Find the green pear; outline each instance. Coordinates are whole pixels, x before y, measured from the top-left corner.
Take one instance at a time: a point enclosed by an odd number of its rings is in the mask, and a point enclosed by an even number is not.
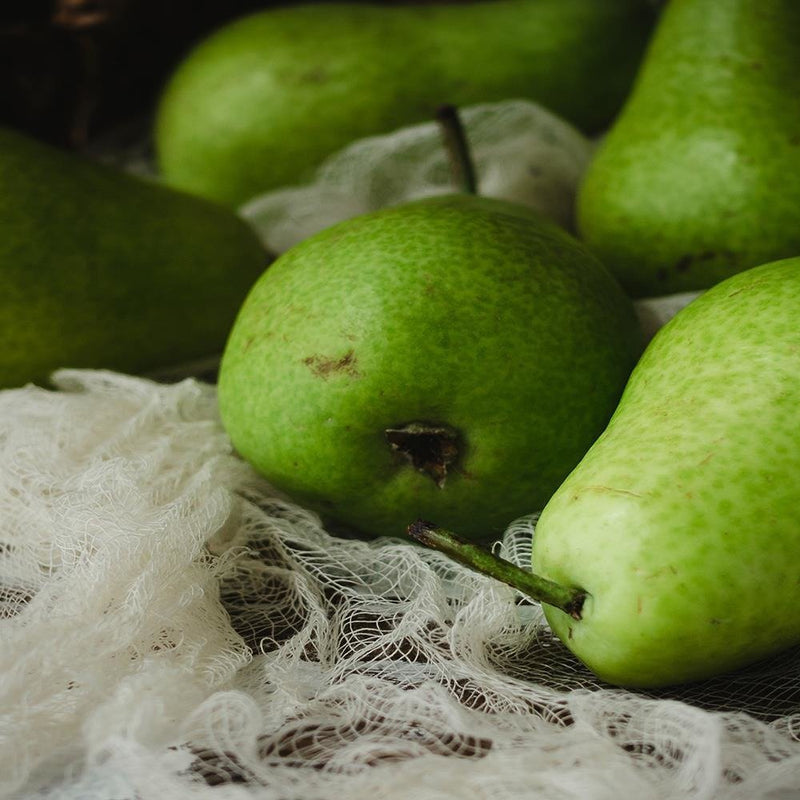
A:
[[[626,97],[653,24],[653,13],[646,0],[479,0],[467,3],[438,2],[426,4],[312,3],[260,11],[224,26],[196,46],[178,66],[166,86],[157,111],[155,138],[159,166],[164,179],[174,186],[236,206],[265,191],[309,179],[323,159],[357,139],[430,119],[439,104],[466,105],[518,97],[535,100],[589,132],[606,126]]]
[[[800,68],[800,4],[794,0],[672,0],[665,6],[631,94],[589,166],[578,193],[577,220],[579,234],[616,275],[632,296],[656,296],[675,292],[705,289],[737,272],[769,261],[800,255],[800,183],[788,176],[800,175]]]
[[[464,194],[425,199],[349,219],[312,236],[282,254],[253,287],[236,320],[222,358],[218,386],[221,418],[237,450],[277,487],[323,517],[333,528],[368,535],[403,535],[409,517],[433,514],[471,535],[495,537],[513,514],[545,502],[605,426],[641,348],[640,331],[632,303],[605,269],[577,240],[530,209],[498,200]]]
[[[606,429],[547,503],[537,522],[533,541],[532,572],[507,580],[542,600],[549,625],[571,651],[605,681],[630,687],[657,687],[696,681],[742,667],[800,643],[800,518],[800,427],[797,423],[800,388],[800,257],[756,267],[726,279],[690,303],[657,333],[633,371],[617,409]],[[483,565],[503,580],[507,563]],[[419,524],[419,538],[442,536]],[[538,578],[555,583],[538,587]]]
[[[269,260],[252,229],[229,209],[146,181],[41,143],[12,130],[0,129],[0,274],[3,286],[0,314],[3,347],[0,356],[0,387],[45,381],[54,369],[62,367],[108,368],[138,373],[221,353],[228,332],[242,300]]]

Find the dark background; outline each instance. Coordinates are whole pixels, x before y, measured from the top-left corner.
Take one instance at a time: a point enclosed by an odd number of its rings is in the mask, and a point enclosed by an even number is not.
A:
[[[193,43],[231,19],[259,9],[296,4],[299,0],[7,0],[0,11],[0,124],[10,126],[58,146],[80,150],[93,140],[150,114],[166,78]],[[389,4],[414,0],[382,0]]]

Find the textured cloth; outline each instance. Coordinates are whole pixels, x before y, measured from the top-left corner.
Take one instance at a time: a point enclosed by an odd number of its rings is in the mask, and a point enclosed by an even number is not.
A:
[[[675,693],[634,693],[601,686],[549,633],[539,609],[506,587],[403,540],[358,541],[330,536],[313,515],[281,498],[236,457],[217,417],[214,386],[189,379],[171,385],[104,372],[62,371],[55,392],[31,387],[0,392],[0,797],[97,800],[269,799],[366,800],[416,797],[422,800],[616,799],[620,797],[787,800],[800,794],[800,655],[792,652],[767,664]],[[534,517],[513,522],[500,546],[504,555],[527,566]]]

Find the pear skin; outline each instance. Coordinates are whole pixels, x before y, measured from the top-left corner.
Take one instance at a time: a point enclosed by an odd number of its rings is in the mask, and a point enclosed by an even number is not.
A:
[[[438,106],[446,103],[458,106],[516,98],[533,99],[589,132],[604,127],[618,110],[628,92],[655,18],[646,0],[479,0],[468,3],[387,4],[367,3],[313,3],[261,11],[228,24],[197,45],[178,66],[166,86],[157,111],[155,140],[161,173],[168,184],[229,204],[238,206],[259,193],[308,180],[323,159],[357,139],[432,119]]]
[[[546,505],[537,524],[533,544],[533,571],[555,582],[587,591],[580,621],[551,606],[544,606],[548,622],[565,644],[600,677],[612,683],[632,687],[653,687],[689,682],[737,669],[800,642],[800,518],[800,427],[797,422],[800,391],[800,257],[749,269],[721,282],[685,307],[654,337],[634,370],[608,427]]]
[[[800,182],[786,177],[800,174],[800,6],[796,0],[673,0],[666,4],[628,100],[592,160],[579,188],[576,214],[579,234],[635,298],[705,289],[739,271],[773,260],[800,255]]]
[[[45,383],[51,371],[63,367],[104,368],[140,373],[220,354],[237,311],[252,284],[270,260],[252,229],[229,209],[116,170],[41,143],[9,129],[0,129],[0,273],[3,287],[0,314],[3,347],[0,356],[0,387],[10,387],[32,382]]]
[[[222,358],[218,386],[221,418],[237,450],[275,485],[338,528],[369,535],[403,535],[409,519],[424,515],[458,527],[467,536],[497,537],[512,516],[542,505],[606,425],[641,349],[641,334],[632,303],[600,263],[570,235],[525,207],[467,194],[418,201],[353,218],[312,236],[279,256],[252,289],[235,323]]]

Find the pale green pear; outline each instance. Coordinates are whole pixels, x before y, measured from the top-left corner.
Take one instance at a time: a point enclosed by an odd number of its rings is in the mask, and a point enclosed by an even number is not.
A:
[[[578,192],[577,221],[580,235],[634,296],[655,296],[682,291],[704,289],[741,270],[773,260],[800,255],[800,182],[793,178],[800,173],[800,13],[798,0],[671,0],[665,6],[629,99],[591,162]]]
[[[516,98],[533,99],[590,133],[606,125],[620,107],[629,90],[655,17],[647,0],[478,0],[466,3],[438,2],[422,4],[312,3],[260,11],[224,26],[190,51],[167,84],[157,111],[155,140],[160,170],[168,184],[236,206],[267,190],[308,180],[322,160],[355,140],[431,119],[440,104],[466,105]]]
[[[150,371],[220,354],[233,319],[250,286],[263,271],[269,260],[253,230],[229,209],[48,146],[9,129],[0,129],[0,278],[3,287],[0,297],[0,387],[18,386],[31,381],[45,382],[53,370],[63,367],[105,368],[134,372]]]
[[[496,538],[511,515],[542,506],[605,426],[641,349],[641,334],[632,303],[599,261],[571,236],[526,207],[466,194],[426,199],[352,218],[312,236],[281,255],[255,285],[239,313],[223,355],[218,384],[221,418],[237,450],[275,485],[334,525],[369,535],[402,535],[409,519],[421,515],[434,516],[474,537]]]
[[[800,440],[800,326],[800,257],[758,266],[726,279],[690,303],[658,332],[635,367],[609,425],[546,504],[535,526],[531,573],[420,518],[407,529],[414,538],[541,601],[552,630],[575,655],[606,682],[629,687],[659,687],[682,684],[726,673],[800,644]]]
[[[588,592],[579,620],[546,605],[548,622],[569,648],[604,680],[629,686],[656,686],[691,681],[738,668],[800,642],[800,424],[800,257],[759,266],[725,280],[684,308],[654,337],[632,374],[618,408],[604,433],[549,501],[538,522],[534,538],[533,571],[556,582]]]

